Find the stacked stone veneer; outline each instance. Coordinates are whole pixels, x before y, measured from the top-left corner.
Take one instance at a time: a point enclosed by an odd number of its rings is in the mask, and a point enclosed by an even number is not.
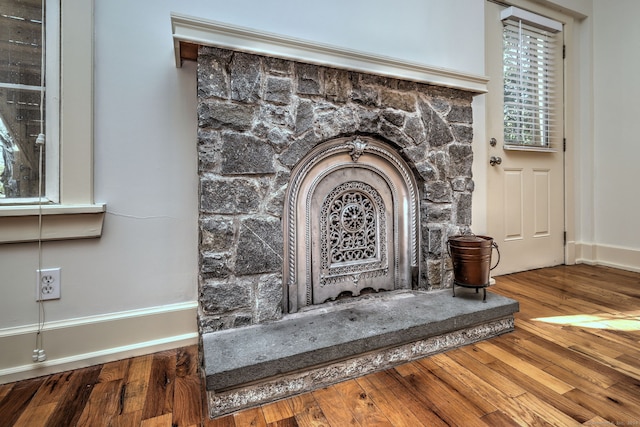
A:
[[[333,138],[359,134],[373,136],[395,147],[415,172],[421,195],[421,273],[415,288],[430,290],[450,286],[453,277],[445,246],[448,236],[468,231],[471,222],[472,164],[472,94],[464,91],[208,47],[201,47],[198,56],[198,139],[200,190],[200,328],[202,333],[260,323],[281,318],[283,308],[283,242],[282,217],[290,171],[313,147]]]

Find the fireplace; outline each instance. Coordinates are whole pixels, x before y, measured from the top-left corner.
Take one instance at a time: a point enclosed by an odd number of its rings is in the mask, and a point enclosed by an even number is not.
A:
[[[468,233],[471,221],[472,93],[453,89],[211,47],[200,47],[198,58],[198,84],[201,256],[201,329],[207,332],[269,321],[300,308],[324,302],[345,294],[398,289],[433,290],[451,286],[451,267],[444,248],[448,235]],[[346,225],[347,215],[364,215],[373,229],[348,230],[364,223]],[[374,244],[373,253],[356,246]],[[330,247],[331,235],[341,241],[337,246]],[[347,210],[332,212],[342,203]],[[341,252],[328,255],[340,247]]]
[[[481,91],[486,80],[324,46],[317,46],[209,21],[173,15],[177,64],[185,59],[198,60],[198,169],[200,178],[199,327],[210,414],[214,416],[299,393],[512,330],[517,303],[493,294],[479,307],[473,299],[451,298],[452,268],[445,246],[449,235],[470,233],[472,182],[472,98]]]

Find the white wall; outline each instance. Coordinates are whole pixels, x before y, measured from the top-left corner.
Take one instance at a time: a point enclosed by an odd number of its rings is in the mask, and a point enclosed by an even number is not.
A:
[[[43,267],[62,267],[62,299],[46,303],[47,328],[44,337],[49,360],[43,364],[31,364],[38,310],[35,300],[35,274],[38,258],[36,244],[0,244],[0,383],[26,377],[196,341],[195,304],[197,297],[197,189],[195,64],[187,62],[182,69],[175,68],[169,14],[175,12],[425,64],[475,74],[483,74],[483,0],[430,0],[358,1],[327,0],[322,2],[229,0],[112,0],[95,2],[95,199],[108,205],[101,239],[44,243]]]
[[[638,164],[640,157],[640,135],[637,125],[640,114],[640,82],[637,71],[640,66],[640,29],[636,21],[640,13],[640,3],[635,0],[620,0],[614,1],[594,0],[594,7],[594,119],[595,148],[594,153],[594,196],[595,240],[598,244],[640,250],[640,227],[638,220],[640,209],[640,192],[638,186],[640,175]]]

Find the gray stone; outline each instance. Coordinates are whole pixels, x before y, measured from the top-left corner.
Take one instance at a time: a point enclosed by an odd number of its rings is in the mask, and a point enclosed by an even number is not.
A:
[[[355,111],[348,108],[334,110],[332,109],[324,109],[320,112],[316,112],[316,119],[315,123],[316,131],[324,140],[341,135],[353,133],[357,130],[358,120]]]
[[[236,314],[232,316],[233,324],[233,328],[245,327],[250,325],[253,324],[253,317],[249,314]]]
[[[434,292],[406,292],[395,292],[355,304],[334,305],[334,309],[313,311],[286,317],[277,322],[270,322],[238,329],[203,335],[203,347],[206,357],[204,363],[207,390],[223,390],[251,382],[311,368],[378,350],[391,348],[512,316],[518,309],[518,302],[489,292],[486,304],[474,296],[468,297],[463,293],[453,299],[450,291]]]
[[[292,90],[293,86],[291,81],[289,78],[271,77],[267,77],[265,85],[265,93],[264,98],[266,101],[278,104],[286,104],[290,103],[292,95]]]
[[[492,320],[458,330],[449,332],[392,348],[378,350],[318,367],[311,367],[300,372],[289,373],[260,381],[256,383],[238,386],[226,391],[206,391],[210,418],[214,418],[243,409],[265,404],[325,387],[347,380],[388,369],[421,358],[440,353],[497,336],[514,330],[514,320],[512,315],[500,319]]]
[[[230,91],[230,83],[225,64],[221,62],[219,57],[211,55],[207,56],[198,56],[198,63],[197,80],[198,96],[200,99],[204,98],[215,97],[228,99]]]
[[[429,255],[429,259],[427,261],[427,270],[428,280],[429,284],[432,289],[438,289],[446,287],[446,284],[443,284],[442,277],[442,259],[433,255]]]
[[[289,146],[279,157],[280,162],[285,166],[291,168],[296,164],[319,142],[320,138],[316,136],[314,132],[307,132],[303,138],[296,141]]]
[[[386,89],[381,91],[381,96],[380,101],[382,105],[392,108],[409,112],[416,112],[416,96],[410,93],[388,90]]]
[[[451,184],[453,191],[458,192],[466,191],[467,189],[467,184],[468,178],[460,177],[451,180]]]
[[[349,78],[349,72],[344,70],[332,69],[325,69],[325,95],[328,100],[338,103],[344,103],[348,101],[350,97],[351,84]]]
[[[440,257],[443,253],[443,233],[441,227],[432,226],[428,226],[428,254],[436,257]]]
[[[272,146],[265,142],[246,134],[230,132],[226,132],[222,134],[222,142],[220,172],[224,175],[240,175],[263,174],[275,173],[273,159],[275,154]]]
[[[451,125],[451,129],[456,141],[460,143],[472,143],[473,139],[473,130],[472,126],[466,125]]]
[[[200,266],[200,273],[207,278],[215,278],[222,279],[227,278],[230,274],[230,270],[228,264],[228,254],[205,252],[201,253]]]
[[[439,98],[430,98],[429,101],[431,108],[440,114],[445,114],[450,110],[451,104],[447,101],[443,99]]]
[[[235,270],[237,275],[247,275],[276,272],[280,271],[282,267],[283,241],[282,228],[279,219],[264,217],[260,218],[254,217],[242,221],[240,225]]]
[[[407,118],[404,127],[404,132],[408,137],[412,139],[415,145],[420,145],[426,142],[426,134],[424,126],[422,122],[419,117],[412,116]]]
[[[275,217],[281,218],[283,215],[283,209],[284,207],[287,188],[285,187],[281,187],[274,191],[271,191],[267,197],[265,205],[265,213],[269,214]]]
[[[222,217],[200,217],[200,246],[201,250],[216,252],[225,252],[230,250],[233,243],[234,235],[234,229],[233,220]]]
[[[381,121],[379,129],[379,134],[393,142],[402,147],[412,146],[412,140],[403,133],[402,129],[399,128],[385,121]]]
[[[208,145],[199,145],[197,149],[198,151],[198,170],[200,173],[205,172],[211,172],[215,171],[218,164],[219,156],[219,151],[217,147],[212,145],[206,144]]]
[[[295,129],[296,134],[301,134],[312,128],[313,124],[314,116],[313,102],[305,99],[301,99],[298,105],[296,110]]]
[[[452,201],[452,193],[451,188],[449,183],[444,181],[435,181],[427,184],[425,190],[425,196],[427,200],[431,202],[444,203],[448,203]]]
[[[365,133],[370,133],[372,134],[377,133],[380,125],[380,115],[375,111],[368,110],[368,109],[361,108],[357,110],[358,126],[358,131]]]
[[[427,158],[428,152],[428,148],[425,143],[425,145],[415,146],[410,146],[403,149],[402,148],[402,152],[405,156],[412,164],[417,165],[422,164]]]
[[[423,214],[423,218],[427,218],[426,219],[428,223],[443,223],[450,222],[452,214],[452,209],[450,204],[428,203],[424,203],[421,209],[425,210],[425,214]]]
[[[226,329],[224,319],[220,316],[214,316],[210,315],[200,314],[198,318],[199,331],[201,335],[208,333]]]
[[[422,179],[429,182],[436,180],[438,176],[436,169],[427,161],[422,162],[414,164],[416,169]]]
[[[448,175],[450,177],[456,177],[460,176],[465,177],[472,177],[472,165],[473,153],[471,145],[465,144],[451,144],[448,149],[450,161]]]
[[[448,176],[447,174],[449,167],[449,159],[448,154],[442,151],[430,151],[428,155],[428,159],[430,162],[436,169],[439,179],[444,179]]]
[[[364,106],[373,107],[377,106],[379,102],[379,92],[375,88],[364,86],[365,87],[354,88],[351,93],[351,98],[353,102],[364,105]]]
[[[224,314],[233,310],[250,308],[251,292],[250,283],[240,280],[228,281],[206,281],[202,287],[200,300],[202,308],[206,314]]]
[[[204,129],[209,128],[241,131],[245,131],[251,128],[254,116],[256,110],[254,106],[228,103],[217,101],[203,101],[198,104],[198,124],[199,128]]]
[[[467,193],[463,193],[459,194],[456,194],[455,198],[456,210],[456,224],[460,225],[464,225],[468,226],[471,225],[472,213],[472,195]]]
[[[288,106],[278,105],[266,103],[263,103],[260,107],[257,113],[256,121],[262,124],[267,130],[274,126],[279,126],[294,129],[295,121],[292,112]]]
[[[431,147],[439,147],[447,144],[453,140],[453,136],[449,128],[449,125],[425,102],[421,102],[419,103],[426,134],[426,139]]]
[[[279,274],[273,274],[261,277],[257,285],[256,296],[256,305],[255,309],[256,315],[256,322],[261,323],[267,321],[280,319],[282,316],[282,309],[283,289],[282,276]]]
[[[320,68],[311,64],[295,63],[295,71],[297,75],[297,93],[305,95],[321,95],[320,80]]]
[[[231,99],[237,101],[248,103],[255,103],[260,97],[261,78],[260,65],[260,56],[236,52],[232,58],[230,66],[231,90]]]
[[[473,120],[472,109],[470,105],[461,105],[453,104],[449,112],[446,117],[449,123],[459,123],[472,124]]]
[[[288,76],[292,75],[293,62],[291,61],[277,58],[267,57],[263,57],[264,65],[266,73],[284,76]]]
[[[395,126],[400,127],[404,126],[405,120],[405,116],[403,113],[389,109],[384,109],[381,114],[382,118],[390,123]]]
[[[266,140],[275,148],[276,152],[281,152],[285,148],[289,146],[290,140],[292,137],[291,133],[281,128],[277,127],[274,127],[267,131]]]
[[[200,208],[202,213],[221,214],[247,214],[257,212],[260,204],[262,189],[257,181],[243,178],[221,180],[203,178],[200,184]]]

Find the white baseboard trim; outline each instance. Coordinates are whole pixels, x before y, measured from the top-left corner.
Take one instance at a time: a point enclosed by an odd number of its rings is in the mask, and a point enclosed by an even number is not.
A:
[[[576,263],[583,263],[593,265],[600,265],[612,267],[635,272],[640,272],[640,250],[636,249],[615,246],[583,243],[575,243]]]
[[[31,358],[35,343],[37,324],[0,330],[0,346],[2,353],[0,360],[0,384],[16,381],[89,366],[198,343],[197,320],[197,301],[143,309],[46,323],[43,334],[44,346],[47,356],[47,361],[34,363]]]

